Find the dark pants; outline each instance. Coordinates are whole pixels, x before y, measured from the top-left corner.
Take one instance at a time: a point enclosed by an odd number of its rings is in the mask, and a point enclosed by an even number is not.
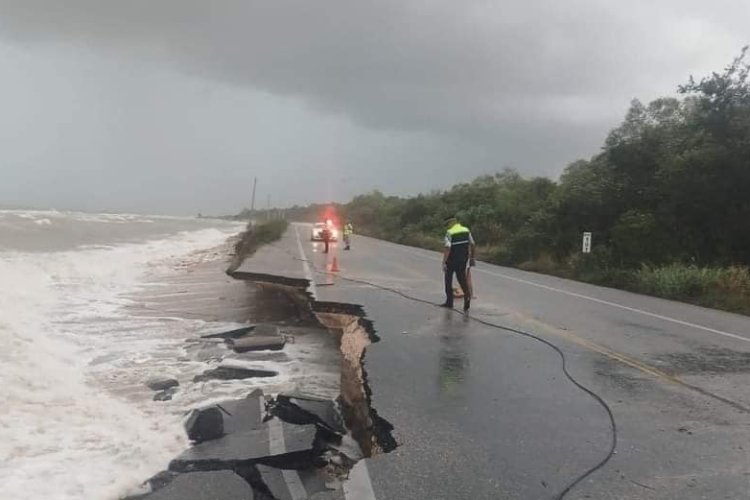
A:
[[[465,300],[470,299],[470,293],[466,277],[466,271],[468,259],[449,259],[447,262],[447,269],[445,273],[445,282],[446,304],[453,305],[453,274],[455,273],[458,281],[464,294]]]
[[[329,247],[330,243],[328,239],[324,239],[324,253],[329,253]]]

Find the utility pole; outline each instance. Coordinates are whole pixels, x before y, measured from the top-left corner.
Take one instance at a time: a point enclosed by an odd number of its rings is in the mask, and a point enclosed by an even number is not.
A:
[[[251,203],[251,207],[250,209],[252,214],[254,212],[255,208],[256,189],[257,187],[257,177],[254,178],[254,179],[252,195]]]

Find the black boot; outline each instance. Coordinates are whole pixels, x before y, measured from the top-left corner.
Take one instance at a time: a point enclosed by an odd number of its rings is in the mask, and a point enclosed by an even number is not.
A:
[[[464,304],[463,309],[465,312],[469,311],[471,302],[471,297],[467,295],[464,299]]]

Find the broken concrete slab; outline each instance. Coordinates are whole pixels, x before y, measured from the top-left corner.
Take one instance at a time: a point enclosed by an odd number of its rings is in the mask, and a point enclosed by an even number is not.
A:
[[[244,337],[234,340],[229,340],[228,343],[235,353],[243,353],[252,351],[269,350],[280,350],[284,348],[286,341],[284,337],[280,335],[274,336],[260,336]]]
[[[364,454],[359,444],[351,435],[345,435],[337,442],[332,441],[327,445],[346,461],[348,460],[350,466],[362,459],[365,458]]]
[[[337,434],[343,435],[347,433],[343,418],[335,401],[312,396],[279,394],[276,399],[269,403],[269,413],[287,422],[294,424],[315,424]]]
[[[151,492],[155,491],[162,488],[170,483],[176,478],[178,474],[170,471],[161,471],[152,477],[146,482]]]
[[[250,326],[219,333],[204,335],[201,336],[202,339],[235,339],[241,337],[250,333],[256,328],[256,325],[250,325]]]
[[[256,324],[256,330],[253,332],[253,336],[280,336],[280,331],[279,326],[273,324],[267,323]]]
[[[282,470],[262,465],[257,466],[262,481],[272,496],[276,500],[294,500]]]
[[[265,411],[265,399],[261,390],[256,390],[243,399],[225,401],[215,405],[224,411],[223,419],[224,429],[224,433],[228,435],[239,432],[258,429],[264,426],[263,418]]]
[[[148,388],[154,391],[163,391],[170,388],[179,386],[179,382],[173,378],[158,377],[154,377],[147,380],[145,384]]]
[[[221,366],[208,370],[201,374],[194,377],[193,382],[200,382],[210,380],[229,380],[255,378],[272,377],[279,375],[276,371],[260,369],[239,367]]]
[[[314,498],[320,500],[344,500],[344,494],[340,483],[336,478],[332,479],[325,471],[318,469],[305,469],[294,471],[286,471],[263,465],[257,465],[256,469],[259,474],[259,478],[267,492],[276,500],[292,500],[302,498]]]
[[[192,410],[184,425],[189,439],[195,443],[199,443],[219,438],[223,436],[225,432],[224,427],[224,414],[218,407],[214,406],[208,408]]]
[[[158,500],[255,500],[254,491],[245,479],[231,471],[223,470],[224,471],[195,472],[180,474],[175,477],[167,484],[154,492],[138,497],[139,499]]]
[[[226,273],[234,279],[249,281],[257,284],[276,285],[285,286],[296,289],[305,291],[310,282],[303,276],[296,278],[287,276],[282,274],[276,275],[269,274],[262,272],[253,272],[235,271]],[[295,273],[287,273],[292,276]]]
[[[272,454],[269,430],[266,425],[254,430],[238,431],[214,440],[203,442],[185,451],[170,463],[169,470],[176,472],[186,472],[204,470],[216,470],[229,469],[243,464],[258,463],[283,468],[302,468],[310,465],[316,455],[315,444],[317,431],[315,425],[289,426],[284,430],[285,452]]]

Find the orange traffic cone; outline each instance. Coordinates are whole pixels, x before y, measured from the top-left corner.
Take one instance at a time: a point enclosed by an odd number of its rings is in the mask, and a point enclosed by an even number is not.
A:
[[[334,256],[331,266],[331,272],[339,272],[340,270],[338,266],[337,258],[338,257]]]

